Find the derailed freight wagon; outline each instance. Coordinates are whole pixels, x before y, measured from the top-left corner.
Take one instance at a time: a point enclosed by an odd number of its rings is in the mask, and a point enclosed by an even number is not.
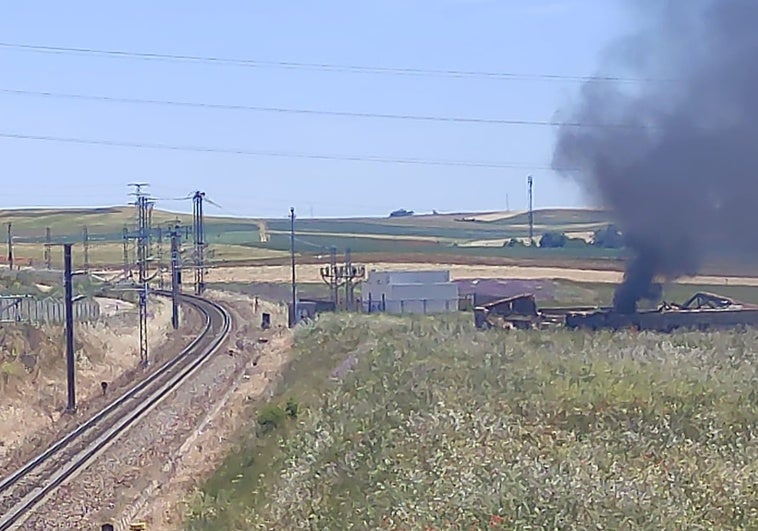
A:
[[[694,295],[684,304],[662,303],[657,309],[627,313],[618,312],[612,308],[555,308],[537,309],[533,295],[523,295],[475,308],[475,320],[477,328],[541,328],[558,325],[571,329],[586,329],[590,330],[611,329],[615,330],[630,329],[669,332],[681,328],[690,329],[731,328],[745,326],[758,326],[758,305],[748,304],[715,294],[701,292]]]
[[[741,302],[712,293],[697,293],[682,305],[667,303],[661,304],[657,309],[626,314],[610,310],[585,311],[568,313],[565,318],[565,327],[573,329],[626,329],[649,330],[663,332],[670,332],[680,328],[704,330],[714,328],[728,328],[758,325],[758,306]]]

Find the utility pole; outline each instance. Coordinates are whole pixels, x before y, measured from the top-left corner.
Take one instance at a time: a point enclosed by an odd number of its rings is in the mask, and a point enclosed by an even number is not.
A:
[[[181,238],[178,223],[171,232],[171,267],[172,289],[172,325],[175,330],[179,328],[179,300],[181,280],[180,259],[180,252]]]
[[[345,311],[350,312],[352,308],[352,279],[351,275],[352,271],[352,262],[351,251],[348,247],[345,252]]]
[[[86,273],[89,271],[89,240],[88,227],[85,225],[82,232],[83,256],[83,269]]]
[[[138,220],[137,250],[138,272],[139,306],[140,364],[144,366],[148,366],[148,341],[147,318],[148,290],[148,280],[147,269],[149,238],[149,222],[150,212],[153,203],[149,200],[148,196],[141,188],[148,185],[144,183],[130,184],[135,187],[135,191]]]
[[[195,295],[202,295],[205,287],[204,276],[204,256],[205,238],[204,223],[203,204],[205,193],[196,190],[193,197],[193,220],[194,250],[195,266],[194,270],[195,290]]]
[[[129,232],[127,226],[124,226],[123,231],[123,257],[124,275],[125,279],[131,277],[131,270],[129,256]]]
[[[320,273],[323,280],[330,288],[331,299],[335,305],[335,311],[339,310],[339,292],[341,287],[345,285],[345,302],[343,306],[345,310],[349,311],[353,307],[354,291],[357,279],[359,282],[365,275],[365,266],[353,264],[350,249],[346,249],[345,256],[345,265],[337,266],[336,248],[332,247],[330,250],[330,264],[321,268]]]
[[[66,412],[73,413],[76,409],[75,376],[75,361],[74,320],[74,305],[75,299],[73,295],[73,277],[85,273],[81,272],[74,272],[72,262],[72,244],[68,243],[64,243],[64,287],[65,333],[67,372],[67,405]]]
[[[296,273],[295,250],[295,211],[294,207],[290,207],[290,219],[291,223],[290,238],[291,268],[291,299],[290,324],[291,328],[295,326],[297,318],[297,306],[296,283]]]
[[[146,235],[146,255],[149,259],[153,257],[153,245],[152,222],[152,218],[154,203],[150,202],[147,206],[147,212]]]
[[[339,303],[338,299],[339,295],[338,288],[339,290],[339,280],[337,276],[337,249],[333,245],[330,249],[330,269],[329,273],[330,279],[330,295],[336,311]]]
[[[67,373],[67,385],[68,393],[67,412],[74,412],[76,408],[75,385],[75,357],[74,334],[73,303],[73,283],[72,279],[73,275],[72,264],[72,245],[68,243],[64,245],[64,277],[65,299],[66,345]]]
[[[13,251],[13,240],[12,227],[12,223],[9,222],[7,226],[7,237],[8,253],[8,257],[7,255],[10,270],[13,270],[13,262],[14,258]]]
[[[52,269],[51,244],[52,244],[51,229],[50,227],[46,227],[45,241],[44,252],[44,258],[47,270]]]
[[[343,268],[338,268],[337,263],[337,249],[333,245],[330,249],[330,258],[329,265],[321,268],[320,272],[322,279],[329,287],[331,301],[334,305],[334,310],[337,312],[339,304],[339,289],[342,285],[341,281],[343,278]]]
[[[529,211],[528,215],[529,223],[529,234],[530,246],[534,246],[534,227],[533,204],[533,178],[530,174],[528,177],[528,191]]]

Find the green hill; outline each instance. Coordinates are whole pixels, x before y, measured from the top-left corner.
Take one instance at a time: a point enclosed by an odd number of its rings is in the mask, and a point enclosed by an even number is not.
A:
[[[534,254],[534,249],[503,249],[503,243],[510,238],[526,238],[528,234],[528,214],[521,212],[505,213],[469,213],[413,216],[396,218],[297,219],[297,254],[324,254],[332,245],[342,251],[348,247],[355,253],[410,254],[441,254],[524,257]],[[52,243],[82,242],[83,227],[87,226],[94,263],[118,263],[122,258],[123,230],[126,225],[133,231],[137,222],[135,207],[106,207],[89,209],[55,209],[45,208],[0,210],[0,221],[4,226],[11,223],[18,256],[35,260],[42,258],[47,228],[51,231]],[[206,238],[212,252],[211,257],[218,260],[241,260],[280,257],[290,248],[289,219],[261,219],[206,216]],[[603,211],[579,209],[552,209],[534,211],[535,236],[552,230],[583,235],[609,223],[609,216]],[[192,216],[155,209],[151,217],[158,240],[157,228],[164,230],[177,220],[187,227],[192,225]],[[602,250],[584,248],[558,251],[541,250],[541,254],[552,253],[559,257],[605,258],[610,255]],[[0,241],[7,241],[4,229]]]

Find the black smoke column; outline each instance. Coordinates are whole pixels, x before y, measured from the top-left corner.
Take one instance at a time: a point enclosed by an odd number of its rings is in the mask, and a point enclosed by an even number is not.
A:
[[[630,78],[635,82],[610,82],[597,79],[586,83],[572,112],[558,116],[568,124],[560,128],[552,167],[579,181],[598,203],[611,209],[633,255],[615,298],[616,310],[628,313],[635,311],[639,300],[658,297],[660,290],[653,282],[695,274],[710,256],[754,257],[758,246],[758,39],[758,0],[625,0],[625,4],[640,23],[640,31],[615,43],[607,53],[602,75]]]

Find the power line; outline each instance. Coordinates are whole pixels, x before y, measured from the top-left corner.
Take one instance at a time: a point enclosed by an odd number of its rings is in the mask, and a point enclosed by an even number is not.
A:
[[[666,80],[617,76],[590,76],[547,74],[525,74],[509,72],[501,72],[449,69],[432,69],[405,67],[387,67],[341,64],[230,58],[182,54],[173,54],[100,49],[85,47],[72,47],[41,45],[34,45],[22,43],[0,42],[0,48],[37,53],[86,55],[106,57],[172,62],[197,63],[254,68],[298,69],[366,74],[389,75],[449,77],[462,78],[483,78],[497,80],[529,80],[587,82],[642,83],[669,82],[673,80]]]
[[[443,116],[358,112],[317,110],[231,104],[226,104],[169,100],[132,98],[40,91],[0,88],[0,94],[23,96],[34,96],[61,99],[70,99],[108,103],[140,104],[237,111],[263,112],[287,114],[313,115],[358,118],[437,122],[464,123],[498,125],[524,125],[558,127],[621,128],[628,129],[642,129],[646,126],[627,124],[599,124],[572,122],[508,119]]]
[[[387,158],[372,156],[335,155],[325,154],[250,150],[229,148],[137,142],[117,141],[102,139],[90,139],[41,135],[33,135],[5,132],[0,132],[0,138],[20,140],[28,140],[115,147],[209,153],[270,157],[359,162],[390,164],[415,165],[498,169],[525,169],[568,172],[575,172],[580,170],[572,169],[558,169],[545,166],[494,162],[474,161],[445,161],[428,159],[406,158]]]

